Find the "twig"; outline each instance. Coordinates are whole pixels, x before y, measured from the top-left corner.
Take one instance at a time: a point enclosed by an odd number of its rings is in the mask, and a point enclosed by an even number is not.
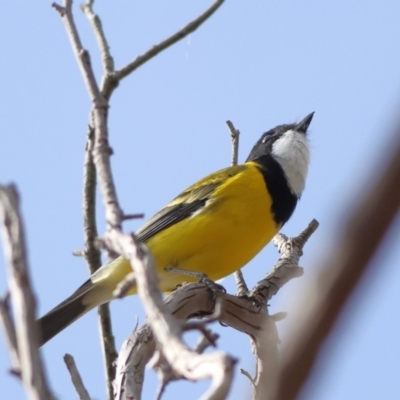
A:
[[[53,6],[60,14],[62,18],[69,36],[71,44],[79,66],[91,100],[93,104],[91,125],[94,130],[93,159],[99,179],[100,186],[108,227],[120,227],[123,217],[123,213],[120,208],[110,165],[110,155],[111,151],[108,142],[108,127],[107,123],[108,111],[108,102],[101,93],[97,84],[93,70],[91,65],[89,53],[83,47],[72,14],[72,0],[65,0],[63,7],[53,4]]]
[[[80,374],[77,368],[73,357],[69,354],[65,354],[64,357],[64,361],[70,374],[71,379],[75,389],[77,392],[80,400],[91,400],[91,399],[87,390],[85,387]]]
[[[217,339],[218,340],[220,336],[220,335],[208,329],[208,333],[207,337],[206,335],[201,336],[198,342],[194,347],[194,351],[200,354],[204,352],[205,349],[211,346],[215,347]]]
[[[216,0],[205,12],[189,23],[184,27],[168,38],[154,46],[142,55],[138,56],[135,60],[129,63],[125,66],[106,77],[103,83],[101,90],[106,100],[109,100],[113,92],[118,85],[120,81],[129,75],[138,68],[177,42],[181,40],[201,26],[205,21],[213,15],[224,2],[226,0]]]
[[[231,137],[232,145],[232,152],[231,165],[233,166],[238,164],[238,157],[239,143],[240,131],[235,129],[235,128],[233,124],[229,119],[226,123],[229,129]]]
[[[128,275],[127,274],[121,282],[119,282],[116,288],[113,293],[113,297],[120,298],[124,297],[131,288],[136,285],[136,279],[135,274],[132,270]]]
[[[74,52],[90,97],[93,103],[92,119],[89,131],[85,160],[84,181],[84,221],[86,241],[86,252],[85,256],[92,274],[101,264],[100,255],[94,245],[94,240],[97,234],[95,218],[95,196],[96,178],[95,171],[103,178],[100,182],[103,195],[103,199],[106,204],[106,219],[109,225],[120,226],[122,219],[122,212],[119,207],[115,188],[112,177],[109,156],[107,121],[107,104],[99,90],[91,64],[89,54],[83,47],[72,14],[72,0],[64,0],[64,7],[53,4],[54,8],[59,12],[64,22]],[[115,376],[115,370],[113,363],[116,357],[114,338],[112,332],[109,305],[101,305],[99,309],[100,333],[107,378],[107,384],[109,400],[113,397],[112,382]]]
[[[232,152],[231,165],[233,166],[238,164],[238,159],[239,141],[240,131],[236,130],[232,122],[229,119],[226,123],[229,129],[231,137],[232,145]],[[247,294],[249,290],[244,278],[242,271],[240,269],[234,273],[234,276],[237,288],[237,296],[243,296]]]
[[[87,17],[91,24],[93,32],[94,32],[100,52],[102,61],[103,71],[106,74],[111,74],[114,70],[114,61],[110,51],[110,48],[104,32],[103,30],[102,23],[99,17],[93,10],[94,0],[87,0],[85,4],[81,4],[81,9]]]
[[[276,263],[274,267],[268,273],[264,279],[257,283],[248,296],[255,298],[261,304],[267,303],[278,291],[282,286],[292,279],[303,275],[303,269],[298,266],[299,260],[303,253],[303,248],[306,242],[316,230],[318,228],[319,224],[314,218],[307,227],[297,236],[293,238],[288,238],[281,233],[276,235],[273,239],[273,243],[278,249],[281,255],[280,259]]]
[[[83,187],[83,213],[84,223],[85,245],[84,255],[90,271],[92,275],[102,264],[101,257],[101,253],[99,249],[96,245],[96,241],[98,234],[96,219],[96,189],[97,183],[95,166],[93,160],[92,150],[93,146],[94,134],[93,129],[89,126],[84,162]]]
[[[0,186],[0,217],[2,232],[4,252],[7,260],[8,278],[8,283],[15,321],[16,340],[22,380],[29,399],[45,400],[53,398],[48,386],[41,357],[38,350],[39,339],[36,322],[36,301],[31,287],[28,269],[24,232],[19,209],[19,198],[16,188],[12,185],[7,186]]]
[[[85,239],[85,248],[84,255],[91,275],[101,266],[101,253],[96,244],[97,233],[96,214],[96,171],[93,160],[92,152],[94,133],[89,125],[84,164],[84,178],[83,185],[84,189],[83,198],[83,211]],[[108,399],[113,400],[113,382],[115,378],[116,368],[114,363],[117,357],[115,342],[112,327],[109,304],[103,304],[98,307],[98,314],[101,344],[104,361]]]
[[[240,371],[243,375],[247,377],[251,383],[253,387],[254,389],[255,387],[255,383],[254,379],[249,372],[243,369],[240,369]]]
[[[135,213],[133,214],[124,214],[123,219],[124,221],[128,220],[137,219],[141,219],[145,217],[144,213]]]
[[[307,296],[307,304],[302,307],[305,313],[302,317],[300,326],[298,326],[285,351],[275,399],[296,399],[314,364],[317,356],[325,340],[331,331],[337,319],[384,237],[400,207],[400,192],[399,188],[400,176],[400,125],[398,125],[390,143],[395,150],[390,160],[380,174],[374,178],[375,174],[366,173],[368,183],[366,192],[358,196],[358,206],[352,214],[334,246],[334,253],[327,257],[327,261],[318,278],[318,285],[313,285],[313,302]],[[381,268],[378,262],[373,267]],[[376,172],[376,166],[371,169]]]
[[[21,374],[18,352],[16,334],[14,324],[11,316],[9,300],[10,300],[10,296],[8,294],[0,299],[0,321],[3,331],[10,358],[11,372],[15,375],[20,376]]]

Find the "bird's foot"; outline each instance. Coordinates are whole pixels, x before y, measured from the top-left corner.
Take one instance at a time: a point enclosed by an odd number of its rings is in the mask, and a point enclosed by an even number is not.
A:
[[[184,275],[192,277],[197,279],[201,282],[205,284],[206,286],[213,294],[215,297],[217,292],[226,292],[225,288],[221,285],[211,280],[206,274],[199,272],[186,270],[174,267],[169,267],[171,268],[166,268],[166,271],[170,273]]]

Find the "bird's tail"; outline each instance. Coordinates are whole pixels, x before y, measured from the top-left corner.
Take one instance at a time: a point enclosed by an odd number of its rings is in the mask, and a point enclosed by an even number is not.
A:
[[[39,330],[40,347],[84,314],[99,304],[92,302],[88,302],[86,298],[91,297],[92,292],[96,289],[90,279],[89,279],[68,298],[42,317],[37,322]]]

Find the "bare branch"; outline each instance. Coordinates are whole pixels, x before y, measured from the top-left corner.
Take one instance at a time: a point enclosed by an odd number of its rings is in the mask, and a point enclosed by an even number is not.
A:
[[[91,399],[87,390],[85,387],[79,372],[77,368],[73,357],[69,354],[65,354],[64,357],[64,361],[70,374],[71,379],[75,389],[77,392],[80,400],[91,400]]]
[[[238,164],[238,160],[239,142],[240,131],[236,130],[232,122],[229,119],[226,123],[229,129],[231,137],[232,145],[232,154],[231,165],[233,166]],[[244,278],[242,271],[240,269],[234,273],[234,276],[237,288],[237,296],[243,296],[247,294],[249,290]]]
[[[108,111],[108,103],[99,90],[91,64],[89,53],[83,47],[72,14],[72,0],[64,0],[64,7],[53,4],[53,6],[60,13],[66,28],[74,52],[90,97],[93,104],[91,125],[94,130],[93,159],[99,179],[106,216],[106,220],[109,226],[116,227],[120,227],[122,222],[123,214],[118,202],[116,190],[111,171],[110,160],[110,155],[112,152],[108,144],[108,127],[107,123]]]
[[[16,334],[14,324],[11,315],[10,306],[9,302],[10,298],[7,294],[4,298],[0,299],[0,320],[9,354],[10,358],[11,370],[12,373],[18,376],[21,375],[17,344]]]
[[[208,334],[206,335],[201,336],[201,337],[197,344],[195,345],[194,350],[195,351],[200,354],[204,352],[205,349],[211,346],[215,346],[216,341],[220,338],[219,334],[215,333],[210,330],[208,330]]]
[[[231,165],[233,166],[238,164],[238,159],[239,143],[240,131],[235,129],[235,128],[233,124],[229,119],[226,123],[229,129],[231,137],[232,145],[232,154]]]
[[[240,371],[243,375],[247,377],[251,383],[254,389],[255,385],[255,382],[253,378],[249,372],[243,369],[240,369]]]
[[[301,317],[301,322],[285,350],[282,367],[275,399],[296,399],[314,364],[319,351],[351,294],[363,274],[400,208],[400,192],[399,188],[400,176],[400,125],[398,125],[390,142],[394,150],[391,158],[379,175],[374,180],[375,174],[368,174],[368,183],[366,192],[358,196],[359,204],[352,214],[334,246],[334,253],[329,257],[318,278],[319,284],[312,287],[314,301],[310,302],[310,295],[307,299],[307,304],[302,307],[305,314]],[[381,267],[376,262],[375,267]],[[376,171],[375,167],[371,170]]]
[[[121,347],[117,362],[117,367],[115,387],[115,400],[121,400],[130,399],[141,400],[141,396],[144,379],[145,367],[153,355],[155,348],[155,342],[153,338],[153,333],[149,325],[145,324],[139,331],[135,331],[125,340]]]
[[[94,0],[87,0],[85,4],[81,4],[81,8],[82,10],[89,20],[96,38],[100,51],[102,61],[103,71],[105,75],[112,73],[114,70],[114,61],[110,51],[110,47],[109,46],[103,30],[102,23],[99,17],[93,10]]]
[[[282,234],[278,234],[273,238],[273,242],[280,252],[281,256],[271,271],[269,271],[265,278],[260,281],[252,290],[249,295],[249,296],[257,299],[261,304],[268,302],[278,291],[282,286],[292,279],[303,275],[303,269],[298,266],[299,260],[303,253],[303,248],[306,242],[319,226],[319,224],[314,218],[310,223],[297,237],[289,238]]]
[[[171,314],[163,301],[162,296],[158,288],[158,279],[153,258],[147,249],[131,235],[125,235],[114,229],[107,233],[106,240],[107,244],[123,255],[129,261],[135,272],[137,283],[138,291],[154,333],[165,357],[171,365],[176,374],[190,380],[196,381],[202,379],[212,378],[212,385],[201,399],[220,399],[225,397],[229,391],[233,375],[235,360],[221,352],[200,355],[188,349],[181,340],[181,326]]]
[[[100,250],[96,245],[96,241],[98,234],[96,219],[96,187],[97,183],[95,166],[93,160],[92,150],[93,146],[94,134],[93,129],[89,126],[84,162],[83,187],[83,213],[84,223],[85,245],[85,249],[83,254],[89,267],[90,274],[92,274],[101,267],[102,263]]]
[[[129,75],[138,68],[151,59],[174,44],[181,40],[201,26],[205,21],[213,15],[224,2],[224,0],[215,0],[213,4],[202,14],[171,36],[154,46],[145,53],[139,56],[133,61],[128,64],[124,67],[107,76],[102,85],[102,92],[105,98],[109,100],[113,92],[118,85],[120,81]]]
[[[114,297],[119,298],[121,298],[125,296],[129,290],[130,289],[136,285],[136,279],[135,274],[132,270],[128,275],[127,274],[121,282],[119,282],[116,288],[113,293]]]
[[[269,316],[266,304],[260,304],[258,300],[249,296],[239,297],[227,294],[221,291],[211,292],[204,282],[183,285],[166,298],[164,302],[169,312],[183,325],[187,318],[218,316],[219,322],[249,335],[252,339],[254,351],[257,358],[257,371],[256,375],[257,383],[268,380],[268,389],[273,388],[270,380],[276,376],[278,362],[277,349],[279,342],[275,322],[285,317],[285,312]],[[122,399],[125,383],[129,377],[131,386],[125,391],[138,400],[142,389],[145,365],[152,356],[155,348],[155,341],[150,326],[146,323],[125,342],[124,353],[121,352],[117,362],[118,367],[117,380],[117,389],[118,399]],[[295,275],[289,270],[287,278],[282,281],[282,275],[286,275],[280,268],[289,268],[294,269],[293,265],[289,266],[284,266],[280,259],[272,270],[263,281],[262,287],[273,287],[278,281],[282,285]],[[296,243],[290,247],[292,252],[301,255],[301,251],[296,247],[304,245],[304,231],[296,238],[286,240]],[[167,381],[171,378],[166,367],[162,365],[163,359],[158,359],[157,365],[161,363],[164,373],[163,377]],[[282,246],[282,251],[286,258],[290,258],[286,246]],[[309,233],[316,228],[313,222],[310,227],[305,230]],[[216,304],[220,304],[220,311],[216,310]],[[266,298],[260,295],[260,301]],[[263,394],[260,388],[257,393]],[[189,326],[195,327],[195,323]],[[276,289],[271,294],[276,293]],[[198,351],[197,345],[195,351]],[[177,376],[175,372],[175,380]]]
[[[32,291],[28,269],[24,232],[19,209],[19,198],[16,188],[12,185],[7,186],[0,186],[0,217],[2,232],[4,252],[7,260],[8,282],[15,321],[16,340],[22,380],[29,399],[45,400],[53,398],[50,392],[38,348],[39,340],[36,322],[36,301]]]
[[[84,222],[85,244],[84,256],[91,275],[102,265],[100,251],[96,245],[97,234],[96,213],[96,171],[93,160],[92,152],[94,132],[89,125],[88,136],[85,155],[84,166],[84,180],[83,185],[84,189],[83,198],[83,212]],[[100,334],[100,338],[104,360],[108,395],[109,400],[113,399],[113,382],[115,378],[116,369],[114,362],[117,356],[111,320],[109,304],[103,304],[98,307],[98,313]]]
[[[101,178],[100,182],[106,213],[106,222],[112,226],[121,226],[123,212],[119,206],[115,187],[112,176],[110,162],[110,149],[108,145],[108,127],[107,123],[108,109],[108,104],[100,92],[95,77],[91,64],[89,53],[84,49],[79,36],[72,13],[72,0],[64,0],[64,7],[53,4],[57,11],[59,11],[65,25],[74,52],[90,97],[93,103],[85,160],[84,173],[84,220],[86,249],[84,254],[92,273],[101,266],[100,254],[95,246],[95,239],[97,232],[95,217],[95,206],[96,170]],[[115,377],[114,361],[116,357],[116,352],[114,338],[112,331],[109,307],[106,303],[98,308],[99,318],[100,334],[107,378],[108,397],[112,400],[113,394],[112,383]],[[104,41],[102,51],[106,51],[106,43]]]

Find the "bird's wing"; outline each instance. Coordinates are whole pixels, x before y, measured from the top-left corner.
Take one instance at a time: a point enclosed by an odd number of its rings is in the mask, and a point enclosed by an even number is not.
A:
[[[163,230],[189,217],[194,213],[202,209],[218,187],[225,183],[231,178],[241,172],[245,168],[244,164],[239,166],[230,167],[216,172],[204,178],[185,190],[156,214],[144,225],[136,232],[138,239],[144,242]]]

